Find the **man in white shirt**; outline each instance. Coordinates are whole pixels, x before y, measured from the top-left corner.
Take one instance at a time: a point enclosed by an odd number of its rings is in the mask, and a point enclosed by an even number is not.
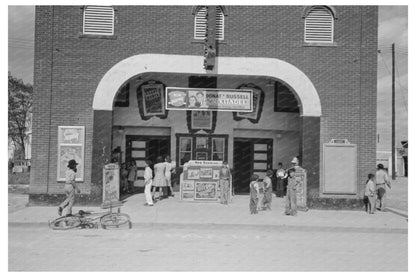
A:
[[[388,175],[384,168],[383,164],[378,164],[377,166],[377,170],[375,175],[375,179],[377,195],[378,199],[380,203],[380,209],[381,211],[385,211],[386,190],[386,184],[391,190],[390,181]]]

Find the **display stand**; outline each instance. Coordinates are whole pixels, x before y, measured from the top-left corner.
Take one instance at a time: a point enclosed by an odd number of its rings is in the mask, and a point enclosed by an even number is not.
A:
[[[180,199],[184,201],[205,202],[219,202],[221,197],[219,182],[220,178],[220,171],[223,165],[222,161],[208,161],[192,160],[185,164],[183,172],[180,176]],[[232,178],[230,175],[229,186],[229,203],[232,199]]]
[[[118,165],[119,164],[111,163],[104,166],[103,171],[103,202],[101,207],[105,209],[107,208],[118,207],[123,204],[119,201],[119,197],[120,193],[119,191],[120,185],[120,181],[119,177],[120,169]]]
[[[307,204],[307,171],[301,167],[296,165],[295,170],[295,174],[296,182],[298,183],[298,187],[296,191],[296,202],[298,210],[303,211],[308,211]]]

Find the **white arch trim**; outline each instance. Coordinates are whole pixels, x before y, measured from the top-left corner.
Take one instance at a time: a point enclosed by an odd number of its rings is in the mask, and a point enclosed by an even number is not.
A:
[[[103,77],[99,83],[95,92],[93,103],[93,110],[107,110],[111,111],[113,108],[113,100],[120,87],[129,79],[139,74],[151,72],[179,73],[205,75],[207,71],[203,69],[203,56],[177,55],[149,54],[142,54],[127,58],[114,65]],[[222,75],[237,75],[260,76],[270,77],[279,79],[285,82],[292,87],[301,102],[301,116],[321,116],[321,103],[317,92],[311,81],[301,70],[287,62],[281,60],[270,58],[234,57],[218,57],[216,61],[216,68],[215,72],[207,72]]]

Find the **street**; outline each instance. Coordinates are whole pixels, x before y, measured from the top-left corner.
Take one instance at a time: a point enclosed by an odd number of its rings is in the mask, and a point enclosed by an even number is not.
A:
[[[356,230],[345,228],[314,228],[312,232],[302,226],[291,228],[263,226],[248,226],[197,224],[192,226],[168,224],[136,224],[129,230],[80,229],[64,231],[49,230],[47,225],[37,224],[11,224],[9,228],[9,271],[407,271],[408,267],[407,261],[408,237],[407,232],[394,231],[388,232],[370,232],[366,229]],[[386,256],[386,248],[390,252]]]

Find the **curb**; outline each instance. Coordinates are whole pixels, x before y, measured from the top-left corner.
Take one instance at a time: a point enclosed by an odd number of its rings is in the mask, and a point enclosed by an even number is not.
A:
[[[408,212],[402,210],[386,207],[385,209],[390,212],[406,218],[408,218]]]
[[[243,224],[227,224],[205,223],[168,223],[146,222],[132,222],[133,229],[137,228],[144,229],[154,228],[163,229],[167,228],[174,229],[181,229],[208,230],[227,229],[250,230],[255,230],[260,228],[263,230],[281,232],[288,232],[292,231],[297,232],[326,232],[349,233],[375,233],[408,234],[408,229],[398,228],[380,228],[337,226],[319,226],[297,225],[289,225],[285,224],[279,225],[265,225]],[[39,228],[48,228],[48,222],[9,222],[7,226],[18,228],[34,227]],[[126,230],[124,227],[119,230]]]

